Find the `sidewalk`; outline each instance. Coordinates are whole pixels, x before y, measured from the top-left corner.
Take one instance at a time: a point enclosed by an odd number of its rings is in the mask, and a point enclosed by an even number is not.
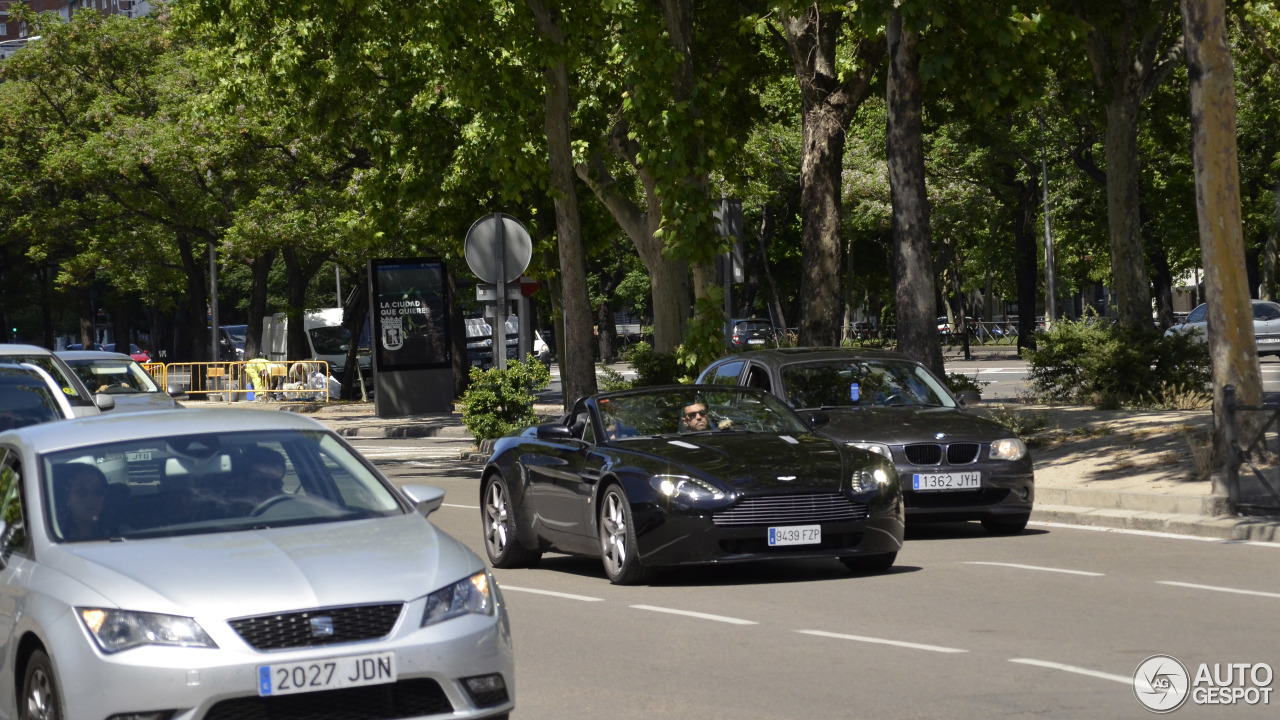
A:
[[[1197,458],[1213,425],[1210,411],[1101,411],[1079,406],[1039,406],[1012,403],[984,405],[976,411],[1018,428],[1034,457],[1036,497],[1032,521],[1168,533],[1240,541],[1280,541],[1280,518],[1233,517],[1225,514],[1225,500],[1212,495],[1212,482],[1197,471]],[[458,412],[427,414],[392,419],[376,418],[372,403],[193,403],[191,407],[209,406],[272,409],[296,412],[313,417],[345,437],[471,439]],[[483,447],[462,451],[461,459],[483,464],[490,442]],[[534,407],[542,417],[561,413],[559,404],[540,404]]]

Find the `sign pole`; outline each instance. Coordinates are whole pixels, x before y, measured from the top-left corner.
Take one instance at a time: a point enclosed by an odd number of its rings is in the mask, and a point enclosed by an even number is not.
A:
[[[496,224],[497,254],[497,275],[496,279],[497,295],[494,319],[492,326],[493,336],[492,346],[494,355],[493,359],[494,367],[504,371],[507,366],[507,358],[506,345],[507,341],[505,329],[507,317],[506,284],[506,248],[505,223],[501,213],[495,212],[493,218]]]

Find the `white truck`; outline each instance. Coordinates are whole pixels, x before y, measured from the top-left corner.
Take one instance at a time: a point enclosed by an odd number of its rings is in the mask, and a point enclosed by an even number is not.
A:
[[[303,322],[308,345],[302,353],[307,359],[327,362],[332,375],[339,376],[343,373],[351,335],[343,325],[343,308],[323,308],[304,311]],[[286,313],[276,313],[264,317],[262,347],[267,359],[276,362],[284,362],[289,359],[288,346],[288,317]],[[371,357],[368,347],[361,347],[358,351],[358,362],[363,373],[369,373],[371,366]]]

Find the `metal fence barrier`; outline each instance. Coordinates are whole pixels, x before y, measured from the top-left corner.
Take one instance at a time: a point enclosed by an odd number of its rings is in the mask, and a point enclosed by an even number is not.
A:
[[[1264,403],[1260,406],[1237,405],[1235,386],[1228,385],[1223,388],[1224,425],[1223,429],[1226,448],[1226,476],[1228,500],[1234,512],[1252,515],[1280,515],[1280,465],[1275,461],[1280,454],[1280,403]],[[1236,429],[1236,413],[1259,413],[1265,416],[1259,428],[1249,437],[1237,438]],[[1268,433],[1270,429],[1273,445],[1268,448]],[[1247,466],[1250,472],[1240,473],[1242,466]]]
[[[167,391],[168,387],[168,381],[166,367],[164,363],[152,362],[142,364],[143,369],[158,383],[161,388]]]
[[[163,365],[160,380],[167,389],[171,383],[181,388],[189,395],[208,400],[228,402],[245,401],[268,402],[272,401],[305,400],[329,401],[329,367],[326,361],[273,362],[259,359],[247,361],[188,363],[169,363]],[[154,363],[147,369],[155,379]]]

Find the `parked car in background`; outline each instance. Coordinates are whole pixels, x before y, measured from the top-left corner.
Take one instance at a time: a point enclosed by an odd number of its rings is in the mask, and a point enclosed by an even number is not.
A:
[[[494,567],[532,566],[546,550],[601,558],[607,578],[615,584],[644,583],[658,566],[811,558],[836,558],[856,572],[884,572],[893,565],[904,536],[897,474],[886,460],[816,435],[798,416],[768,394],[746,388],[705,387],[688,385],[600,394],[582,399],[562,419],[498,439],[484,471],[480,496],[486,551]]]
[[[1269,354],[1280,356],[1280,303],[1260,300],[1252,300],[1253,325],[1258,354],[1264,356]],[[1178,333],[1196,333],[1207,341],[1207,304],[1202,304],[1193,309],[1182,324],[1172,326],[1165,331],[1166,336]]]
[[[41,368],[28,363],[12,363],[0,361],[0,432],[50,421],[76,417],[64,393],[51,376]]]
[[[29,363],[38,367],[45,371],[61,389],[76,416],[80,417],[99,414],[114,407],[114,398],[109,395],[96,395],[88,389],[81,380],[62,359],[43,347],[21,344],[0,344],[0,362]]]
[[[85,351],[61,351],[56,355],[65,361],[91,391],[114,397],[116,410],[121,412],[166,409],[182,407],[174,397],[186,394],[175,387],[172,394],[159,386],[149,373],[128,355],[109,352]]]
[[[68,350],[84,350],[85,346],[81,343],[69,343],[66,348]],[[105,350],[105,346],[100,343],[92,343],[89,349],[99,351]]]
[[[444,500],[444,490],[423,486],[396,487],[324,425],[292,413],[226,409],[145,413],[74,420],[0,433],[0,586],[6,589],[0,640],[6,671],[0,674],[0,716],[24,718],[373,718],[446,717],[456,720],[507,717],[514,708],[513,657],[506,605],[482,559],[427,520]]]
[[[731,347],[763,347],[776,346],[776,336],[772,325],[769,320],[751,318],[747,319],[736,319],[731,321],[728,343]]]
[[[142,349],[136,344],[130,343],[128,352],[126,354],[132,359],[139,363],[147,363],[151,361],[150,353]],[[102,349],[107,352],[116,352],[116,343],[107,343]],[[69,350],[74,348],[68,348]]]
[[[248,329],[248,325],[225,325],[220,327],[222,353],[225,359],[233,361],[246,361],[245,350]]]
[[[817,412],[825,421],[816,427],[818,433],[851,446],[866,449],[892,461],[901,477],[908,522],[966,520],[980,520],[989,532],[1000,534],[1021,532],[1027,524],[1034,499],[1034,479],[1031,458],[1024,443],[1005,427],[969,412],[926,367],[902,354],[883,351],[825,348],[785,348],[732,355],[715,362],[700,374],[698,383],[760,388],[779,398],[803,416]],[[977,402],[977,394],[965,395],[965,402]]]

